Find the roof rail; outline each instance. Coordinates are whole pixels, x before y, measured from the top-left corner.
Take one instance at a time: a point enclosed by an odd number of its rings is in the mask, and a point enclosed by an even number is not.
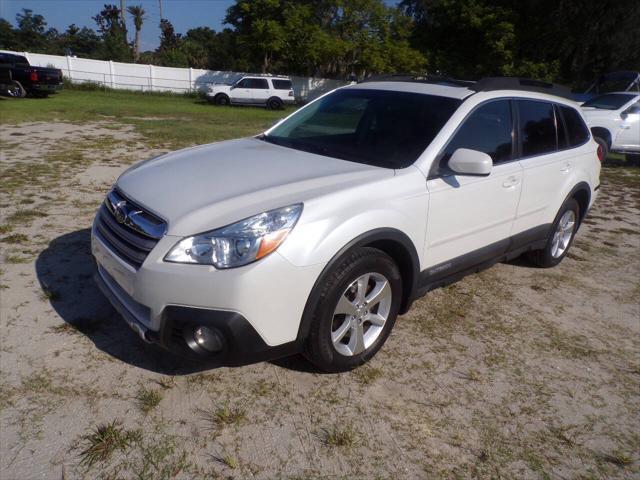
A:
[[[572,92],[568,87],[561,85],[532,79],[515,77],[487,77],[481,79],[467,88],[477,92],[482,92],[500,90],[515,90],[544,93],[573,100]]]
[[[434,84],[458,87],[468,87],[474,84],[476,82],[450,78],[442,76],[430,75],[397,74],[396,74],[385,74],[368,77],[357,83],[384,82],[388,81],[399,82],[410,82]]]

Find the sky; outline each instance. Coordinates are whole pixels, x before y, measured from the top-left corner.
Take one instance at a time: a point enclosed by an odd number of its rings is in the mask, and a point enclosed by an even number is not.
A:
[[[105,2],[120,5],[120,0],[0,0],[0,17],[16,25],[15,15],[21,12],[23,8],[31,9],[35,13],[43,15],[49,27],[54,27],[60,31],[65,31],[68,25],[74,23],[79,27],[86,26],[96,30],[96,25],[92,18],[102,9]],[[163,16],[171,21],[177,33],[184,33],[191,28],[202,26],[207,26],[217,31],[224,28],[223,22],[227,8],[235,2],[231,0],[162,0]],[[146,13],[146,19],[141,32],[141,46],[143,51],[157,48],[159,44],[159,0],[125,0],[125,6],[142,5]],[[128,28],[130,38],[135,30],[130,16],[127,16]]]
[[[120,0],[0,0],[0,17],[16,25],[16,14],[21,12],[23,8],[31,9],[35,13],[43,15],[49,27],[53,27],[62,32],[66,30],[67,26],[73,23],[80,27],[86,26],[96,30],[96,24],[92,18],[102,9],[105,2],[120,5]],[[235,0],[162,0],[163,17],[171,21],[177,33],[184,33],[191,28],[202,26],[207,26],[217,31],[225,28],[223,23],[227,8],[233,4]],[[160,0],[125,0],[125,6],[142,5],[146,13],[146,19],[141,32],[141,47],[142,51],[155,49],[159,44],[159,26],[160,17],[159,6]],[[135,30],[131,18],[127,16],[129,40],[133,40],[132,34]],[[396,5],[400,0],[385,0],[386,5]]]

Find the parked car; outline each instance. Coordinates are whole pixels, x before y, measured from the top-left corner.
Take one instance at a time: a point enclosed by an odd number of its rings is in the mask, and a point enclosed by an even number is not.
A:
[[[374,81],[343,87],[320,97],[258,136],[193,147],[137,164],[121,175],[98,212],[92,230],[92,252],[97,264],[96,281],[110,301],[141,338],[175,352],[213,364],[235,365],[302,352],[320,369],[343,372],[367,361],[383,346],[399,314],[407,312],[413,301],[428,292],[496,263],[526,254],[536,266],[553,267],[563,260],[598,191],[601,153],[569,91],[552,85],[517,79],[485,79],[467,87],[408,77],[405,81]]]
[[[51,93],[55,93],[62,88],[62,73],[60,69],[30,66],[28,60],[23,56],[6,53],[0,53],[0,70],[9,71],[10,75],[11,83],[1,83],[0,92],[4,95],[25,97],[27,93],[36,96],[46,96]],[[2,76],[7,77],[6,73]]]
[[[291,104],[295,103],[295,98],[291,80],[285,77],[259,76],[244,76],[232,84],[215,84],[210,86],[206,95],[209,102],[218,105],[261,105],[273,110],[281,109],[286,104]]]
[[[605,158],[609,151],[627,154],[628,159],[635,161],[640,155],[640,92],[615,92],[598,96],[582,104],[583,113],[592,132],[595,140],[603,150]]]
[[[615,92],[640,92],[640,72],[634,71],[617,71],[599,75],[584,93],[573,94],[574,100],[580,103],[585,102],[599,95]]]

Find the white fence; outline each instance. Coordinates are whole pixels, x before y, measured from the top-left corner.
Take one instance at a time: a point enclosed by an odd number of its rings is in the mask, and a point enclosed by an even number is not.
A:
[[[111,88],[142,91],[160,91],[189,92],[206,90],[207,86],[214,83],[229,83],[242,76],[243,72],[216,71],[188,68],[178,68],[97,60],[82,58],[0,50],[5,53],[12,53],[25,56],[31,65],[44,67],[51,66],[61,69],[65,77],[76,83],[95,82]],[[339,80],[292,76],[291,78],[296,98],[303,101],[309,101],[324,93],[347,83]]]

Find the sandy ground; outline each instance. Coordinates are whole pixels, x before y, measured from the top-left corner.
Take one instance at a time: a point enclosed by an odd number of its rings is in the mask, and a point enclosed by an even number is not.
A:
[[[563,264],[551,270],[535,269],[522,260],[500,265],[445,289],[432,292],[401,317],[385,347],[370,364],[345,375],[318,374],[300,357],[232,369],[202,371],[142,343],[117,315],[93,283],[88,233],[94,213],[115,178],[131,163],[154,154],[132,127],[107,122],[83,125],[43,123],[2,127],[0,242],[1,249],[0,309],[0,479],[144,478],[567,478],[640,478],[640,178],[637,170],[604,169],[600,197]]]

